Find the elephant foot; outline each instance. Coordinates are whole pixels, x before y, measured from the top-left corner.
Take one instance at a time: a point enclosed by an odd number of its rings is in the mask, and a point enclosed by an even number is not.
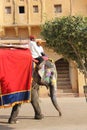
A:
[[[42,114],[40,115],[35,115],[34,119],[39,120],[43,119],[44,117],[44,115]]]
[[[16,119],[12,120],[13,119],[9,118],[8,123],[11,124],[16,124],[20,122]]]

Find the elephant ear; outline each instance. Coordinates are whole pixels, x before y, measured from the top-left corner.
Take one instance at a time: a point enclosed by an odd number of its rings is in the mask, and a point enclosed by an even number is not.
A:
[[[51,73],[51,69],[48,69],[44,68],[44,70],[42,69],[41,68],[38,72],[41,78],[41,82],[45,84],[49,84],[50,82]]]
[[[51,81],[52,71],[54,71],[54,63],[50,60],[46,61],[45,62],[41,68],[38,72],[41,78],[41,82],[46,83],[44,84],[49,84],[51,82],[50,79]]]
[[[44,76],[45,70],[45,64],[41,65],[43,66],[38,70],[38,73],[41,78],[41,80]]]

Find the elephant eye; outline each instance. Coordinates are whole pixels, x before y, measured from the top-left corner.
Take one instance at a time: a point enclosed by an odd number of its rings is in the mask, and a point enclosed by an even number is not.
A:
[[[52,70],[51,75],[54,75],[54,72]]]

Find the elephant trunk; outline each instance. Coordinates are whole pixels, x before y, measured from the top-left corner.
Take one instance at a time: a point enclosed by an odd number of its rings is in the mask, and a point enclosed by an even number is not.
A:
[[[51,100],[54,106],[59,113],[59,116],[63,115],[62,114],[59,106],[57,102],[56,90],[55,89],[53,86],[50,86],[50,94]]]
[[[56,94],[57,90],[56,86],[57,88],[56,80],[54,83],[53,75],[51,81],[51,82],[49,86],[50,86],[49,90],[50,88],[50,94],[51,100],[54,106],[59,113],[59,116],[63,115],[62,114],[59,106],[57,102],[57,95]]]

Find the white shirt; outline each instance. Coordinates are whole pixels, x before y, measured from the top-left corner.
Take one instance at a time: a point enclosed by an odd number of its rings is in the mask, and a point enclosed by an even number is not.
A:
[[[30,41],[29,45],[30,51],[31,49],[32,57],[34,58],[38,58],[36,57],[42,56],[41,53],[42,52],[40,47],[38,47],[35,41]]]
[[[40,53],[44,53],[43,47],[42,46],[38,46],[39,51]]]

